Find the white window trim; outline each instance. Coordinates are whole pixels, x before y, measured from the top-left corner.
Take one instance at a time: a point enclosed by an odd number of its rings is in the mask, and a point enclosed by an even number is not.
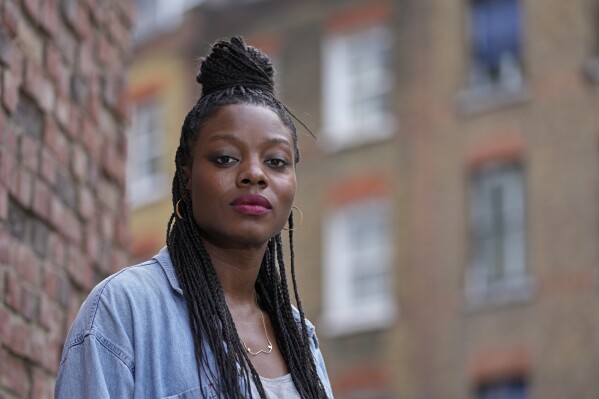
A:
[[[160,113],[161,106],[157,99],[153,98],[142,101],[135,106],[129,137],[127,175],[127,199],[133,210],[162,200],[166,196],[167,178],[166,171],[160,170],[150,175],[137,176],[133,176],[134,164],[136,160],[134,154],[135,151],[144,151],[145,149],[134,148],[134,144],[138,136],[136,129],[140,129],[136,121],[139,108],[149,104],[156,109],[154,112]],[[164,126],[158,126],[152,134],[158,142],[159,150],[158,156],[164,155],[164,147],[165,131]],[[157,119],[161,125],[164,120],[162,116],[158,114]]]
[[[527,263],[526,225],[526,218],[525,191],[523,171],[519,169],[520,176],[519,199],[522,203],[518,205],[521,215],[523,225],[522,230],[522,254],[521,265],[515,269],[504,270],[504,276],[499,279],[491,280],[487,268],[483,265],[476,264],[476,260],[473,258],[466,274],[465,289],[467,307],[471,310],[476,310],[493,305],[499,305],[529,301],[534,296],[536,289],[535,281],[529,273]],[[494,164],[487,167],[480,173],[502,173],[508,165]],[[473,212],[477,212],[474,208],[481,205],[471,202],[470,208],[471,228],[473,228]],[[496,180],[505,179],[505,175],[492,175],[487,178]],[[474,197],[474,182],[471,182],[471,200],[476,201]]]
[[[350,58],[356,50],[351,47],[351,40],[372,36],[373,46],[380,45],[380,51],[390,51],[392,44],[392,35],[390,30],[382,25],[373,25],[348,33],[331,34],[321,42],[322,66],[322,104],[323,126],[322,132],[324,149],[330,151],[336,151],[346,148],[387,139],[391,137],[398,127],[395,116],[392,111],[376,115],[375,119],[360,126],[355,124],[352,120],[351,100],[356,98],[352,95],[350,84],[353,80],[348,66]],[[373,87],[374,92],[380,92],[380,95],[391,95],[394,84],[394,77],[390,66],[382,65],[377,71],[378,79],[381,83],[379,87]],[[391,97],[388,101],[392,102]]]
[[[324,333],[330,336],[339,336],[367,331],[377,330],[389,327],[395,322],[397,310],[394,295],[392,278],[388,278],[389,286],[384,298],[358,306],[352,303],[350,290],[351,282],[351,274],[347,270],[349,266],[348,253],[344,243],[343,231],[346,220],[362,208],[375,207],[391,211],[391,207],[389,201],[382,199],[374,199],[354,204],[336,211],[326,218],[324,223],[325,247],[323,252],[324,274],[323,313],[320,318]],[[392,277],[393,273],[393,250],[391,231],[384,237],[390,241],[381,245],[387,249],[380,252],[386,252],[387,273]]]

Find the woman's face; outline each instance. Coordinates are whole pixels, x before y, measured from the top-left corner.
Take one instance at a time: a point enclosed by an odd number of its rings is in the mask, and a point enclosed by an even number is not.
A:
[[[295,195],[296,183],[293,140],[289,130],[275,113],[266,107],[243,104],[222,106],[204,122],[191,152],[193,157],[192,165],[184,168],[191,196],[194,219],[203,232],[203,238],[218,246],[227,247],[240,247],[262,246],[283,228],[289,216]]]

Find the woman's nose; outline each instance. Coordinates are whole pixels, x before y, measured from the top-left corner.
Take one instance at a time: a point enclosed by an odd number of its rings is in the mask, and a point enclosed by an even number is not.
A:
[[[238,178],[238,184],[242,185],[268,185],[268,177],[264,170],[265,165],[261,161],[257,160],[246,160],[248,161],[242,162],[240,172]]]

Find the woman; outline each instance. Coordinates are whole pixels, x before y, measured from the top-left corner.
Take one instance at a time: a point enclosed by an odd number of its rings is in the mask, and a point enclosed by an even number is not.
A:
[[[173,211],[167,230],[167,246],[150,261],[122,270],[99,284],[84,303],[70,331],[64,347],[56,388],[57,398],[232,398],[249,397],[272,398],[320,398],[333,397],[313,326],[304,317],[296,286],[293,259],[293,203],[296,187],[295,168],[299,158],[296,130],[285,108],[273,95],[273,68],[266,56],[237,37],[214,44],[210,55],[203,60],[197,80],[202,86],[202,95],[185,119],[175,160],[176,170],[172,185]],[[281,232],[289,229],[293,288],[298,309],[291,305],[283,258]]]

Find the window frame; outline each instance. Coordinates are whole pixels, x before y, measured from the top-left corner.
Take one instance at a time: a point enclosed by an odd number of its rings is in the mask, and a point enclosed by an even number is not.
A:
[[[396,129],[395,117],[392,107],[392,98],[394,79],[392,68],[393,38],[391,30],[386,24],[376,23],[341,32],[333,32],[326,34],[321,43],[322,69],[322,120],[324,143],[327,149],[334,151],[366,143],[379,141],[391,137]],[[369,113],[370,119],[357,119],[355,107],[361,102],[367,103],[369,99],[373,105],[378,101],[382,103],[378,111]],[[351,69],[352,61],[355,57],[372,63],[369,69],[360,72]],[[355,86],[361,84],[371,90],[351,90]],[[367,52],[361,55],[356,52]],[[362,83],[369,80],[370,84]],[[356,95],[352,93],[360,93],[363,95]],[[374,57],[377,53],[381,57]]]
[[[524,53],[524,8],[521,0],[501,0],[506,2],[513,1],[517,20],[514,24],[518,31],[512,35],[517,37],[514,51],[507,51],[508,56],[512,52],[512,58],[503,56],[495,78],[491,77],[490,67],[486,66],[476,57],[478,53],[475,34],[476,26],[483,26],[475,21],[475,3],[494,2],[498,0],[469,0],[467,14],[469,20],[466,43],[469,50],[467,60],[468,58],[465,86],[457,95],[456,99],[459,110],[464,116],[475,115],[490,110],[526,101],[531,97],[526,77]],[[498,27],[506,24],[496,23]],[[488,37],[493,35],[486,32]]]
[[[474,309],[487,305],[530,300],[534,290],[534,283],[530,274],[528,264],[527,220],[525,174],[523,166],[517,162],[499,162],[480,167],[469,178],[469,221],[471,249],[470,262],[466,276],[466,294],[470,308]],[[510,245],[513,251],[521,251],[516,255],[503,246],[500,256],[505,262],[501,265],[489,265],[489,251],[485,254],[484,241],[489,239],[484,237],[481,232],[489,234],[493,240],[492,233],[501,233],[502,227],[513,230],[510,242],[506,233],[499,238],[504,245]],[[502,209],[498,210],[493,208],[491,192],[501,186],[503,193],[503,198],[508,197],[518,203],[512,205],[500,203]],[[507,264],[508,257],[512,257],[512,264]],[[491,275],[493,271],[501,270],[499,274]],[[497,227],[497,217],[501,218]],[[494,247],[496,256],[498,249]],[[501,245],[497,241],[494,245]]]
[[[333,211],[324,219],[323,282],[323,310],[322,319],[325,333],[331,336],[337,336],[385,328],[392,324],[395,318],[396,310],[393,287],[393,238],[391,219],[392,208],[389,200],[385,198],[370,198],[353,202]],[[382,284],[387,286],[379,291],[379,296],[371,296],[369,301],[365,298],[356,298],[352,285],[356,271],[372,270],[373,263],[380,267],[375,272],[384,275],[381,280]],[[381,230],[374,238],[377,246],[368,248],[363,251],[350,241],[348,226],[355,228],[352,224],[359,218],[366,220],[382,220]],[[369,262],[369,269],[361,268],[352,261],[352,251],[359,252],[367,258],[373,254],[377,254],[376,262]]]
[[[163,199],[166,194],[167,174],[163,167],[162,163],[165,153],[165,144],[164,107],[157,95],[141,99],[135,103],[133,113],[131,126],[129,130],[127,170],[127,198],[133,209],[148,205]],[[140,124],[140,108],[143,113],[142,118],[146,118],[146,113],[150,115],[156,125],[151,129],[144,129]],[[142,170],[147,162],[157,162],[159,166],[156,171],[146,173]],[[145,145],[152,148],[139,148]],[[143,130],[143,134],[139,133]]]

